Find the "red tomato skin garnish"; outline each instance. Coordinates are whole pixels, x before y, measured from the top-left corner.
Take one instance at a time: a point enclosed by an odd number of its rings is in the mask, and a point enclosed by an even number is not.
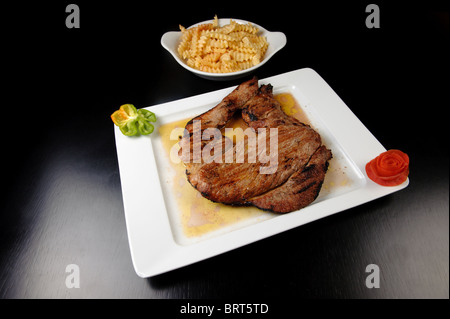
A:
[[[399,150],[393,149],[382,153],[374,159],[367,163],[365,169],[368,177],[373,181],[383,186],[396,186],[402,184],[407,178],[409,174],[409,158],[407,154]]]

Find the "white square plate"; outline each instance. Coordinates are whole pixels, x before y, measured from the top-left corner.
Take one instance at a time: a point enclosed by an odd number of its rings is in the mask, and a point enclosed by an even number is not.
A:
[[[260,80],[259,84],[273,84],[275,94],[285,92],[292,94],[309,118],[313,127],[320,133],[324,144],[333,151],[334,168],[346,176],[346,182],[326,190],[322,189],[318,198],[309,206],[301,210],[282,215],[268,213],[262,217],[256,217],[198,238],[189,238],[184,235],[179,222],[179,214],[173,192],[171,167],[158,133],[158,128],[162,125],[179,120],[191,118],[213,107],[235,88],[233,87],[146,108],[156,114],[158,120],[153,134],[149,136],[133,137],[125,137],[116,126],[115,135],[128,236],[134,268],[140,277],[150,277],[211,257],[350,208],[403,189],[408,185],[409,180],[396,187],[383,187],[369,180],[365,172],[365,164],[386,150],[351,111],[330,87],[314,70],[306,68]]]

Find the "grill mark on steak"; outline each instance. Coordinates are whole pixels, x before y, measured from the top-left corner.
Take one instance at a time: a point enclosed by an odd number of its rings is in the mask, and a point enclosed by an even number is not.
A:
[[[317,183],[318,182],[314,181],[312,182],[301,189],[299,191],[295,192],[294,193],[294,194],[298,194],[306,191],[313,186],[317,184]]]
[[[279,213],[284,213],[304,208],[317,198],[324,180],[326,172],[328,168],[328,162],[332,156],[331,151],[322,145],[313,155],[304,169],[293,174],[284,184],[277,188],[250,200],[249,203],[261,208]]]
[[[259,162],[253,163],[227,163],[223,162],[199,163],[186,162],[186,173],[189,183],[200,192],[202,196],[216,202],[239,206],[248,205],[253,205],[261,209],[280,213],[284,213],[300,209],[308,205],[318,197],[327,170],[328,162],[332,156],[331,151],[322,145],[320,135],[308,125],[300,122],[296,119],[285,114],[281,109],[281,105],[273,96],[271,85],[262,85],[259,89],[257,84],[258,80],[255,78],[243,83],[220,102],[217,106],[187,122],[185,133],[179,144],[189,145],[193,150],[194,120],[201,120],[201,131],[211,127],[222,129],[237,111],[241,111],[241,116],[250,128],[256,130],[260,128],[278,128],[278,170],[271,175],[259,174],[259,168],[268,164]],[[236,145],[230,150],[236,160]],[[206,144],[202,142],[201,148]],[[246,150],[244,156],[248,155]]]

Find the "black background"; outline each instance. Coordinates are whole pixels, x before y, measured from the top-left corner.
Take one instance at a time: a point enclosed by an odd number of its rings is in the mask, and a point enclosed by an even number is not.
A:
[[[449,273],[448,168],[449,18],[448,5],[425,3],[374,1],[380,8],[380,29],[368,29],[365,24],[367,1],[334,2],[210,3],[159,3],[95,1],[75,1],[80,7],[81,29],[67,29],[65,25],[67,1],[34,1],[2,7],[2,97],[3,185],[0,219],[0,298],[235,298],[240,301],[261,302],[275,298],[449,298]],[[411,161],[410,186],[400,192],[198,263],[148,279],[140,279],[133,270],[128,244],[113,130],[110,114],[125,102],[144,107],[236,85],[243,80],[216,82],[199,78],[180,67],[160,45],[162,33],[212,18],[214,14],[253,21],[272,31],[283,31],[287,37],[287,45],[255,74],[262,78],[306,67],[316,70],[386,148],[398,148],[409,154]],[[367,289],[365,267],[373,263],[381,268],[381,289]],[[80,265],[80,289],[68,289],[65,285],[67,264]]]

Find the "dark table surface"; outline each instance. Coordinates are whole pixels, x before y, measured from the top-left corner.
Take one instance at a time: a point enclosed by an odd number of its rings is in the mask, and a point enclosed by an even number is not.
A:
[[[67,2],[19,3],[4,10],[2,75],[4,80],[2,115],[3,139],[3,188],[0,217],[0,298],[236,298],[240,302],[288,298],[449,298],[449,292],[449,151],[448,147],[449,65],[449,8],[438,4],[416,5],[408,2],[393,4],[380,0],[380,29],[368,29],[365,24],[368,1],[335,2],[314,4],[284,2],[235,7],[221,2],[201,5],[190,2],[183,4],[164,3],[159,6],[130,2],[76,2],[80,9],[80,29],[67,29],[65,25]],[[306,67],[316,70],[385,147],[401,149],[410,155],[410,185],[402,191],[203,261],[147,279],[138,278],[133,268],[127,235],[111,113],[124,103],[132,103],[139,107],[149,106],[236,85],[245,79],[222,82],[201,79],[180,67],[160,45],[160,38],[165,32],[212,18],[214,14],[253,21],[269,30],[285,32],[288,40],[286,47],[255,73],[259,79]],[[368,264],[377,264],[380,270],[380,288],[368,289],[365,284]],[[71,264],[79,265],[80,288],[66,288],[66,267]]]

